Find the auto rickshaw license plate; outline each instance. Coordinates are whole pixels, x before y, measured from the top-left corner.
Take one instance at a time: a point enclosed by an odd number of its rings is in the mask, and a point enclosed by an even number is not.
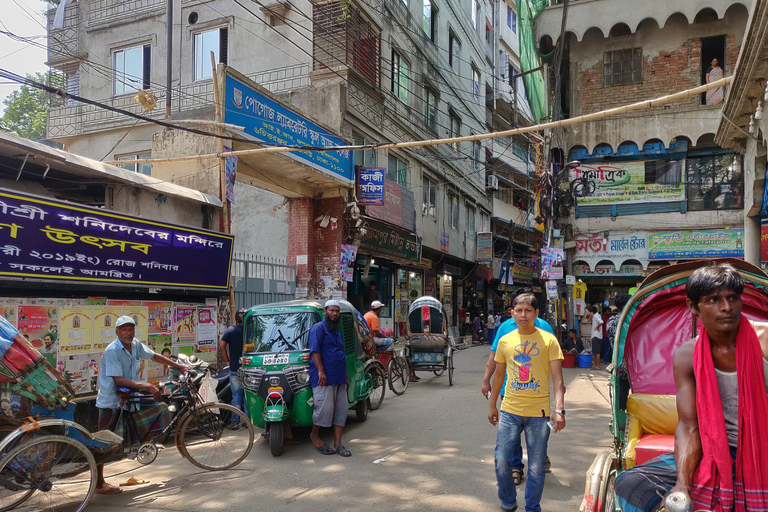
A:
[[[271,354],[263,356],[263,365],[289,364],[289,354]]]
[[[443,354],[439,353],[413,353],[413,361],[418,362],[442,362],[443,358]]]

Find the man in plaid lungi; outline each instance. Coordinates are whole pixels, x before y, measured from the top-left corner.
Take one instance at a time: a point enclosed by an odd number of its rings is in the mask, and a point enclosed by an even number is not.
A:
[[[170,420],[171,416],[166,404],[159,402],[161,394],[159,389],[153,385],[139,380],[139,371],[142,360],[151,360],[159,364],[173,367],[185,373],[187,368],[155,352],[135,337],[135,320],[129,316],[121,316],[116,323],[116,339],[104,350],[99,375],[99,388],[96,403],[99,413],[99,430],[109,428],[120,402],[115,388],[120,387],[149,391],[158,402],[150,406],[142,406],[141,410],[132,413],[136,421],[140,436],[145,437],[150,431],[163,430]],[[120,488],[105,482],[103,474],[103,464],[99,464],[98,470],[96,494],[116,494],[122,492]],[[117,434],[125,438],[129,432],[119,432],[121,426],[116,426]],[[127,443],[141,441],[131,438]]]

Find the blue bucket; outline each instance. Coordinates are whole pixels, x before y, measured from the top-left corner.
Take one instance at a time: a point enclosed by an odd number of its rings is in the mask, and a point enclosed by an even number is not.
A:
[[[592,363],[592,355],[590,354],[578,354],[578,367],[583,368],[587,368],[591,367]]]

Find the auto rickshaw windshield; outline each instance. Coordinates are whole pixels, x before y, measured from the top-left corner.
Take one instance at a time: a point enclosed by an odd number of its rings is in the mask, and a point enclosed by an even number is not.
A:
[[[315,312],[307,311],[279,313],[270,313],[250,316],[246,323],[246,343],[253,346],[255,352],[275,352],[307,350],[309,342],[309,331],[314,324],[321,320],[320,315]]]

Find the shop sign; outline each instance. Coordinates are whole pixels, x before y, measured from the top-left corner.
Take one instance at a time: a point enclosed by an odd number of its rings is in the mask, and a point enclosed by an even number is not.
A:
[[[225,122],[245,127],[245,133],[259,142],[271,145],[289,145],[323,147],[345,146],[346,142],[308,119],[300,115],[232,76],[227,74],[225,85]],[[342,179],[351,184],[353,179],[353,164],[352,153],[349,149],[341,151],[296,151],[282,154],[326,174]]]
[[[629,264],[622,264],[618,270],[612,264],[598,264],[595,269],[591,269],[588,264],[579,263],[573,265],[573,270],[575,274],[581,277],[599,278],[604,277],[641,277],[646,275],[646,272],[641,265]]]
[[[370,205],[366,206],[366,214],[372,217],[398,226],[412,232],[416,231],[415,201],[413,192],[386,178],[384,184],[384,202],[382,206],[378,206]]]
[[[449,234],[443,232],[442,234],[441,232],[441,251],[448,252],[449,250]]]
[[[721,230],[692,231],[656,232],[649,233],[649,247],[648,252],[650,260],[669,259],[673,260],[684,259],[703,259],[723,257],[733,257],[742,258],[744,254],[743,244],[744,234],[744,229],[723,229]]]
[[[626,260],[636,260],[646,269],[648,265],[648,233],[639,231],[637,232],[610,232],[606,238],[603,233],[579,234],[574,237],[575,246],[574,261],[586,262],[593,271],[599,262],[608,260],[618,269]]]
[[[574,184],[572,188],[577,196],[577,204],[581,206],[602,204],[662,202],[681,201],[685,200],[685,192],[683,178],[685,171],[685,159],[664,160],[600,163],[577,166],[570,171],[570,181]],[[646,173],[648,166],[653,166],[654,173]],[[658,177],[664,176],[664,180],[656,178],[647,179],[651,175]],[[669,184],[658,183],[658,181],[671,181]]]
[[[0,275],[4,276],[87,282],[105,282],[149,286],[193,287],[227,290],[229,283],[233,238],[229,235],[140,219],[140,218],[0,189]]]
[[[492,233],[488,232],[476,233],[477,240],[476,249],[476,261],[482,263],[488,263],[492,262],[493,251],[492,248]]]
[[[564,253],[563,249],[553,248],[542,248],[541,252],[542,262],[541,279],[563,279],[564,273],[563,269],[564,259]]]
[[[372,220],[368,220],[365,227],[366,233],[362,236],[360,248],[375,255],[380,255],[397,259],[419,262],[421,254],[421,243],[419,239],[416,235],[394,227],[390,227]]]
[[[461,268],[453,265],[448,264],[444,264],[443,266],[444,270],[445,273],[451,275],[460,276],[462,273]]]
[[[576,283],[576,279],[575,275],[567,274],[565,277],[565,281],[566,285],[573,285]]]
[[[422,257],[421,256],[420,263],[419,261],[420,266],[427,270],[431,270],[432,268],[432,260]]]
[[[384,205],[385,168],[358,168],[357,198],[357,203],[367,205]]]

